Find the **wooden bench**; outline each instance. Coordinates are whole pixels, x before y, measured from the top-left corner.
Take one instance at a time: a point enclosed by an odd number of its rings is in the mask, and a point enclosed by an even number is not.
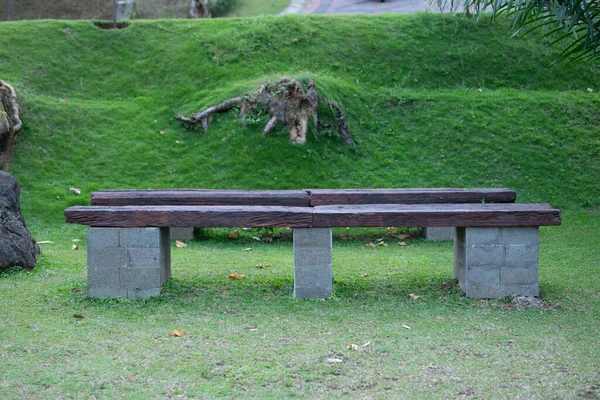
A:
[[[169,228],[182,226],[209,227],[290,227],[294,229],[294,295],[298,298],[328,298],[332,289],[332,227],[447,226],[456,227],[454,275],[468,297],[495,298],[511,295],[539,295],[538,268],[539,226],[560,225],[560,212],[546,204],[475,203],[449,204],[429,190],[414,190],[392,190],[388,193],[361,192],[387,204],[359,204],[319,205],[319,191],[212,191],[192,190],[170,191],[143,191],[97,192],[92,198],[96,205],[72,207],[65,211],[67,222],[88,225],[88,296],[148,297],[160,294],[160,287],[170,277],[170,257]],[[410,196],[420,193],[430,197],[428,204],[395,204],[402,191],[406,203]],[[230,204],[242,194],[251,205],[206,205],[226,201]],[[114,205],[118,197],[129,197],[145,205]],[[328,196],[344,196],[354,191],[325,191]],[[293,205],[267,205],[285,200]],[[178,204],[153,205],[161,201]],[[97,205],[112,201],[111,205]],[[188,205],[198,201],[202,205]]]
[[[509,189],[466,189],[444,188],[442,189],[341,189],[335,190],[325,189],[283,190],[217,190],[195,189],[167,190],[123,190],[101,191],[92,193],[92,205],[122,206],[129,205],[264,205],[305,207],[327,205],[374,204],[428,204],[497,203],[515,203],[516,192]],[[454,227],[423,227],[427,240],[441,241],[454,239]],[[192,239],[192,227],[172,227],[170,234],[171,239]]]

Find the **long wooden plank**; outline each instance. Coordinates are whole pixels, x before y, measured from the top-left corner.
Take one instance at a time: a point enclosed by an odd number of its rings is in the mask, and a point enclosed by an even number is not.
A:
[[[65,210],[66,222],[98,227],[293,227],[312,227],[312,208],[306,207],[252,206],[119,206],[115,207],[103,206],[75,206]]]
[[[560,210],[554,209],[549,204],[447,204],[413,205],[358,205],[320,206],[314,207],[313,222],[313,227],[380,227],[401,226],[456,227],[499,227],[516,226],[514,227],[533,226],[561,225]]]
[[[309,207],[309,196],[307,192],[300,190],[221,190],[199,189],[174,189],[170,190],[104,190],[92,193],[92,205],[120,206],[135,205],[187,205],[228,206],[243,205],[302,207]]]
[[[423,188],[419,189],[339,189],[335,190],[323,189],[306,189],[310,194],[310,206],[317,206],[347,204],[439,204],[462,203],[514,203],[516,198],[516,191],[508,189],[484,189],[438,188]]]

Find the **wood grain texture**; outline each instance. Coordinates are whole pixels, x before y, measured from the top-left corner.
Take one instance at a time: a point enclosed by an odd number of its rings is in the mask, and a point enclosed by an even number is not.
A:
[[[312,227],[312,208],[304,207],[254,206],[119,206],[115,207],[105,206],[76,206],[65,210],[66,222],[86,225],[96,227],[293,227]]]
[[[313,222],[313,227],[389,227],[393,226],[462,227],[513,227],[561,225],[560,210],[554,209],[549,204],[439,204],[413,205],[385,204],[383,205],[356,205],[322,206],[314,207]]]
[[[339,189],[335,190],[323,189],[305,189],[310,195],[310,206],[317,206],[347,204],[443,204],[466,203],[514,203],[516,198],[516,191],[508,189],[484,189],[439,188],[437,189],[424,188],[420,189]]]
[[[221,190],[199,189],[174,189],[170,190],[105,190],[92,193],[92,205],[120,206],[135,205],[186,205],[229,206],[244,205],[302,207],[309,207],[309,196],[307,192],[300,190]]]

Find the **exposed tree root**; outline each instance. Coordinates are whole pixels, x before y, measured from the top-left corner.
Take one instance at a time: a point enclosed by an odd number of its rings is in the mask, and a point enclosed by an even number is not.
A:
[[[178,116],[177,119],[193,126],[200,125],[205,132],[209,129],[209,119],[212,114],[228,111],[235,107],[240,109],[239,116],[245,126],[248,112],[257,114],[264,109],[271,116],[262,133],[268,136],[279,123],[283,124],[289,132],[290,141],[295,144],[305,144],[309,122],[312,117],[316,129],[318,130],[319,120],[317,108],[320,101],[329,105],[334,112],[338,120],[338,130],[347,145],[356,146],[350,135],[342,110],[333,101],[320,97],[313,81],[309,81],[308,87],[306,91],[298,80],[284,78],[276,82],[262,85],[255,94],[235,97],[208,108],[190,117]]]

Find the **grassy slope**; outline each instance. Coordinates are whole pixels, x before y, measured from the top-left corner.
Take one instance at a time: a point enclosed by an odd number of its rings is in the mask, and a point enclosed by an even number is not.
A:
[[[556,206],[574,209],[598,206],[600,197],[599,122],[597,110],[600,104],[596,86],[600,73],[591,66],[548,66],[554,58],[542,44],[509,38],[506,29],[459,19],[421,16],[272,18],[195,21],[135,21],[129,29],[103,32],[84,22],[5,23],[0,26],[0,69],[3,79],[15,85],[24,109],[25,128],[18,138],[12,172],[23,185],[23,207],[28,218],[57,222],[67,205],[89,202],[89,192],[101,188],[193,187],[232,188],[506,186],[517,189],[520,201],[547,201]],[[284,75],[314,78],[322,92],[342,105],[358,149],[347,148],[331,133],[309,138],[308,146],[290,146],[282,129],[267,139],[260,136],[262,123],[243,128],[232,114],[216,116],[208,133],[185,131],[173,118],[176,113],[188,114]],[[68,187],[80,187],[85,195],[78,199],[68,194]]]
[[[420,16],[272,18],[208,21],[135,21],[128,30],[99,31],[86,22],[0,23],[0,78],[14,84],[24,109],[25,130],[19,136],[11,172],[22,184],[22,206],[30,228],[39,239],[50,239],[34,272],[15,271],[0,275],[0,307],[6,311],[0,325],[0,398],[34,398],[79,396],[100,398],[193,396],[280,398],[285,396],[381,398],[395,396],[410,398],[573,398],[599,389],[597,337],[600,305],[598,213],[582,211],[599,207],[599,71],[592,66],[548,66],[554,55],[538,43],[510,38],[506,30],[459,19]],[[502,301],[479,302],[441,291],[441,283],[452,278],[451,245],[410,241],[410,245],[367,249],[361,241],[335,241],[335,298],[325,302],[295,301],[291,296],[291,244],[285,241],[268,245],[250,241],[229,243],[219,240],[191,244],[187,249],[173,248],[174,275],[162,297],[145,302],[85,299],[85,241],[79,251],[71,251],[72,238],[84,239],[85,229],[62,224],[62,210],[72,204],[89,203],[90,192],[98,188],[153,187],[287,188],[314,187],[416,187],[421,186],[507,186],[517,189],[520,201],[545,201],[567,210],[563,227],[541,230],[540,276],[543,299],[562,308],[545,311],[510,311]],[[314,78],[322,92],[342,104],[358,149],[347,148],[331,133],[309,138],[307,146],[291,146],[282,129],[263,139],[261,123],[243,129],[232,113],[215,117],[208,134],[186,131],[172,119],[175,113],[190,113],[282,75]],[[347,343],[363,344],[369,340],[373,346],[365,352],[348,352]],[[186,331],[182,340],[168,337],[172,328]],[[226,279],[233,270],[246,275],[243,281]],[[324,364],[326,358],[343,358],[342,365]],[[81,187],[81,198],[68,193],[68,187]],[[407,293],[421,294],[419,301],[408,301]],[[273,266],[261,271],[253,265],[266,262]]]

